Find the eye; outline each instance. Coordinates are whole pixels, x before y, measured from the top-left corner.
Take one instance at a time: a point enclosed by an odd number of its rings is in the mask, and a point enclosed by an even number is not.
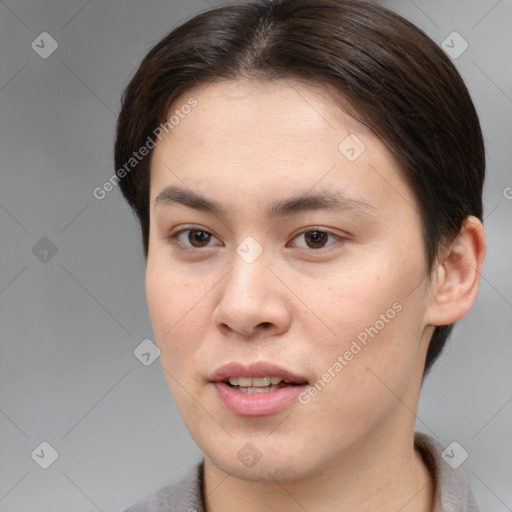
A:
[[[200,229],[183,229],[172,235],[171,236],[172,239],[175,239],[183,245],[187,247],[196,248],[200,248],[210,246],[212,241],[218,240],[215,236],[208,232],[204,230]]]
[[[303,241],[302,243],[295,243],[294,246],[312,249],[321,249],[330,245],[342,239],[342,237],[334,234],[328,231],[316,228],[315,228],[304,231],[294,238],[294,240]]]

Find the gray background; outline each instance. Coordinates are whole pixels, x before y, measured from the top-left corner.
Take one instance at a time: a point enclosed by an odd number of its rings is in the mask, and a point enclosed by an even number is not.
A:
[[[0,219],[1,247],[0,270],[0,512],[118,511],[179,477],[200,456],[176,412],[158,360],[146,367],[133,353],[142,340],[152,337],[144,296],[144,261],[136,222],[117,189],[99,201],[91,193],[113,173],[112,145],[121,92],[148,49],[180,22],[217,1],[7,0],[0,2]],[[512,1],[397,0],[384,2],[424,29],[439,44],[455,30],[469,43],[469,48],[454,61],[469,87],[482,120],[488,151],[488,178],[485,191],[485,222],[489,245],[479,297],[471,314],[458,324],[449,346],[425,383],[416,428],[435,436],[446,446],[456,440],[470,455],[462,465],[483,510],[500,512],[512,509],[512,385],[510,332],[512,328],[512,244],[511,240],[512,192],[512,87]],[[45,30],[59,43],[56,51],[44,60],[30,45]],[[48,449],[31,454],[45,440],[58,452],[58,459],[46,470],[35,463],[51,456]]]

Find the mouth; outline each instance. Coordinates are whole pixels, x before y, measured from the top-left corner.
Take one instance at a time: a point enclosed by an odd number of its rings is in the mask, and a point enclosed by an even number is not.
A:
[[[258,416],[266,416],[279,413],[293,405],[309,383],[307,378],[292,371],[269,362],[260,361],[247,364],[232,362],[220,367],[209,376],[209,380],[213,385],[219,401],[225,409],[239,416],[251,417]]]
[[[301,382],[291,382],[279,376],[268,376],[264,377],[230,377],[222,381],[228,386],[238,392],[248,394],[266,393],[278,390],[286,387],[307,385],[307,381]]]
[[[270,362],[259,361],[247,364],[243,364],[239,362],[232,362],[221,366],[210,375],[209,380],[214,383],[224,383],[233,388],[240,388],[241,392],[246,392],[244,388],[255,390],[272,391],[273,386],[277,389],[284,387],[308,384],[308,379],[287,369]]]

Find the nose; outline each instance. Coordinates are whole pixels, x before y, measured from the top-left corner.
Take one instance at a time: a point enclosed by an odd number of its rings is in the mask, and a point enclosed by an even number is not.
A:
[[[238,335],[244,338],[252,338],[262,335],[267,337],[284,333],[289,329],[291,322],[291,305],[287,299],[286,289],[269,267],[267,259],[262,255],[255,261],[249,263],[234,253],[232,269],[219,284],[218,290],[218,302],[212,317],[213,324],[222,334],[230,336]]]

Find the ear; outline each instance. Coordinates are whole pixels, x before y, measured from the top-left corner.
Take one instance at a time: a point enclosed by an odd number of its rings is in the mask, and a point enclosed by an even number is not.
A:
[[[478,291],[481,270],[487,247],[484,229],[481,221],[473,216],[469,216],[465,220],[457,237],[443,254],[434,271],[431,289],[431,300],[426,312],[426,319],[427,325],[447,325],[457,321],[467,314],[474,302]]]

